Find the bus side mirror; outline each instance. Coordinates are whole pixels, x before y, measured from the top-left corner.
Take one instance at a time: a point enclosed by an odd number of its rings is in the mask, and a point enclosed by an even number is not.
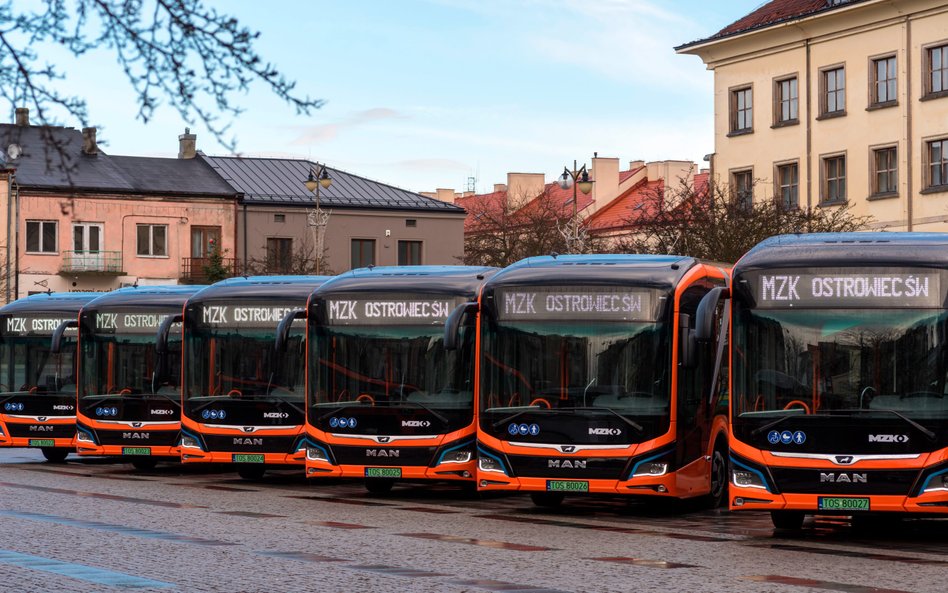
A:
[[[686,368],[691,368],[696,364],[695,355],[695,344],[694,331],[691,327],[691,316],[687,314],[681,314],[679,317],[679,361],[680,365]]]
[[[67,329],[77,327],[79,323],[75,320],[65,320],[56,329],[52,335],[50,350],[52,354],[61,354],[64,335]]]
[[[708,292],[702,299],[698,306],[696,320],[694,335],[695,340],[701,342],[708,342],[713,341],[715,337],[714,318],[718,305],[721,300],[730,298],[730,292],[728,288],[722,287],[715,287]]]
[[[460,305],[449,315],[445,323],[443,345],[445,350],[452,351],[458,349],[458,340],[460,328],[463,318],[468,314],[476,314],[478,310],[479,306],[477,302],[468,302]]]
[[[175,323],[181,323],[184,317],[180,314],[167,316],[162,322],[157,330],[155,347],[156,357],[156,364],[152,382],[154,391],[156,387],[166,379],[167,371],[168,341],[171,328]]]
[[[306,319],[306,309],[293,309],[287,313],[279,323],[276,332],[274,346],[275,353],[281,353],[285,351],[288,338],[293,322],[298,319]]]

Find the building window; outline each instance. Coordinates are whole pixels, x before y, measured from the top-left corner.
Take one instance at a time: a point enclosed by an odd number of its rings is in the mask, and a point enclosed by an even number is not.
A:
[[[948,139],[940,139],[927,142],[928,180],[926,188],[941,188],[948,187]]]
[[[732,133],[750,132],[753,128],[753,99],[751,86],[742,89],[732,90],[730,98],[731,104],[730,108],[731,130]]]
[[[371,265],[375,265],[375,245],[376,241],[373,239],[352,239],[351,246],[351,267],[354,269]]]
[[[777,195],[778,205],[784,209],[794,209],[799,207],[799,167],[797,162],[777,165],[776,169],[777,189]]]
[[[29,253],[56,253],[58,249],[57,244],[57,221],[26,221],[26,251]]]
[[[798,80],[796,76],[775,81],[774,98],[775,106],[774,121],[775,125],[794,123],[798,122]]]
[[[398,265],[422,265],[422,241],[398,241]]]
[[[891,146],[872,150],[872,165],[873,169],[872,184],[872,195],[893,194],[898,192],[897,147]]]
[[[417,220],[415,219],[406,219],[405,224],[406,222],[406,227],[417,227]]]
[[[823,157],[821,171],[822,176],[821,193],[821,202],[829,204],[842,202],[846,202],[846,164],[844,155]]]
[[[821,100],[821,115],[831,115],[842,114],[846,110],[845,83],[845,67],[835,67],[822,71],[821,82],[823,90]]]
[[[945,93],[948,89],[948,44],[936,47],[928,48],[926,51],[927,72],[926,79],[926,94],[934,94]]]
[[[285,221],[285,214],[274,214],[274,222],[277,223],[284,223]]]
[[[752,170],[748,169],[749,170],[735,171],[731,173],[731,185],[734,204],[740,208],[749,210],[752,206],[753,202],[753,174]]]
[[[878,106],[894,104],[897,100],[897,87],[896,56],[889,56],[872,60],[872,66],[871,81],[872,85],[871,92],[871,106]]]
[[[166,257],[168,253],[167,248],[167,225],[138,224],[137,227],[137,255],[149,257]]]
[[[266,252],[268,272],[279,274],[289,274],[292,267],[292,254],[293,250],[291,238],[267,238]]]

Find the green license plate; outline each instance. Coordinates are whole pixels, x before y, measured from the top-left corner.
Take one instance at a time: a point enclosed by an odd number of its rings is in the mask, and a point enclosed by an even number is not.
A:
[[[123,447],[122,451],[122,455],[151,456],[151,447]]]
[[[556,492],[589,492],[589,485],[588,481],[564,480],[548,480],[546,484],[547,491]]]
[[[870,511],[870,498],[834,497],[818,497],[818,510],[863,511]]]
[[[401,468],[390,468],[368,467],[365,470],[365,478],[402,478],[402,472]]]
[[[28,439],[28,446],[33,447],[54,447],[56,442],[52,439]]]
[[[235,463],[265,463],[265,456],[262,454],[232,454],[232,461]]]

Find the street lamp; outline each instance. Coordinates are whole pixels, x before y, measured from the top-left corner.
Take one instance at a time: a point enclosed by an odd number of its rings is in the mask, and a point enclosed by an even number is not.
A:
[[[316,231],[316,275],[319,275],[321,262],[323,255],[324,232],[330,213],[322,211],[320,207],[320,189],[327,189],[332,185],[332,180],[325,165],[316,163],[316,166],[310,168],[308,176],[304,183],[308,191],[315,194],[315,210],[308,215],[310,225],[315,227]]]
[[[577,168],[577,162],[575,159],[572,171],[565,166],[563,172],[558,181],[561,188],[567,190],[572,187],[573,191],[571,227],[567,238],[569,251],[573,252],[575,246],[579,239],[578,202],[577,189],[587,196],[592,189],[593,182],[590,178],[585,163],[581,168]]]

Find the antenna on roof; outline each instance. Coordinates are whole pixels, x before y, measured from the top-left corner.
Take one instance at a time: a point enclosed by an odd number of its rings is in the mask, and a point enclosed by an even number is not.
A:
[[[469,192],[476,193],[476,184],[477,180],[475,176],[468,176],[466,183],[465,191]]]

